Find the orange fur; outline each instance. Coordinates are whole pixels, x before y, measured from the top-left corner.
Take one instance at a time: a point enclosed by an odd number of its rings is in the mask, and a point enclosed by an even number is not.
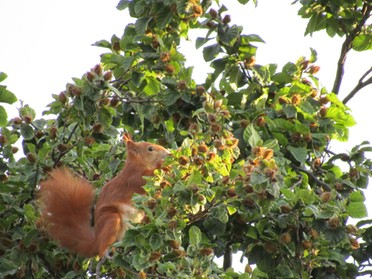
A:
[[[143,176],[153,175],[154,170],[160,168],[164,159],[170,152],[159,145],[143,142],[133,142],[129,136],[125,134],[124,139],[127,146],[127,159],[123,170],[103,187],[95,206],[94,221],[94,227],[91,226],[91,211],[94,201],[94,188],[89,182],[73,175],[66,169],[56,169],[52,171],[49,178],[41,184],[39,199],[41,203],[41,217],[47,225],[47,230],[51,237],[58,241],[60,245],[83,256],[90,257],[97,255],[103,256],[110,245],[121,239],[129,225],[129,221],[134,219],[136,211],[131,205],[131,199],[134,193],[145,194],[142,187],[145,183]]]

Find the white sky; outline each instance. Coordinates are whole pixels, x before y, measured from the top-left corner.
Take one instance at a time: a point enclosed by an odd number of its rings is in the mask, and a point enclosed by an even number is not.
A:
[[[38,117],[41,117],[41,113],[52,100],[51,94],[57,94],[65,89],[66,83],[71,82],[71,77],[79,77],[99,62],[99,55],[107,51],[105,49],[91,46],[95,42],[102,39],[109,40],[114,33],[120,38],[126,25],[134,20],[129,18],[127,11],[121,12],[116,10],[117,0],[1,0],[0,5],[0,70],[9,76],[3,83],[22,100],[38,111]],[[281,66],[290,61],[295,61],[301,56],[310,56],[310,46],[318,51],[318,64],[321,68],[318,76],[322,84],[331,91],[342,40],[337,37],[330,39],[324,32],[316,33],[311,37],[303,37],[307,21],[297,16],[297,7],[289,5],[294,0],[259,0],[258,8],[254,9],[253,3],[243,6],[233,1],[224,1],[232,17],[232,22],[244,26],[244,34],[259,34],[267,43],[258,45],[257,64],[277,63]],[[372,128],[370,122],[372,115],[372,86],[368,86],[348,103],[358,124],[350,130],[350,142],[334,146],[341,151],[345,151],[364,140],[369,140],[372,144]],[[344,80],[341,90],[341,99],[354,87],[361,76],[372,64],[372,51],[360,53],[352,52],[348,55]],[[188,65],[195,64],[198,71],[195,77],[203,77],[198,82],[204,81],[206,68],[198,61],[202,61],[201,49],[193,50],[194,40],[190,46],[181,50],[192,59],[187,61]],[[9,117],[16,116],[14,106],[7,106]],[[372,189],[366,191],[367,200],[372,201]],[[371,215],[372,209],[368,209]]]

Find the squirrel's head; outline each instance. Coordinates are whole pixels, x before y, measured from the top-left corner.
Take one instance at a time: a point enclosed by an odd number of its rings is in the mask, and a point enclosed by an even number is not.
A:
[[[127,162],[133,161],[142,165],[145,166],[146,170],[153,170],[161,168],[161,166],[165,158],[171,153],[167,149],[159,145],[147,142],[134,142],[129,134],[124,134],[123,139],[126,144],[127,150]]]

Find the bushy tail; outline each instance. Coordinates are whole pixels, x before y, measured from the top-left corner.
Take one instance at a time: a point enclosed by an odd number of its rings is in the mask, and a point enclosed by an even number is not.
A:
[[[94,256],[98,254],[98,247],[94,230],[91,224],[91,210],[94,200],[94,189],[92,185],[83,179],[73,175],[66,169],[55,169],[50,173],[50,177],[45,181],[41,183],[39,199],[42,211],[41,216],[51,237],[58,241],[60,245],[83,256],[90,257]]]

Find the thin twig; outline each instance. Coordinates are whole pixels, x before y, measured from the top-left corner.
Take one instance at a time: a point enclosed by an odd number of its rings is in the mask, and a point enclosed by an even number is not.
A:
[[[325,188],[326,191],[331,191],[331,187],[326,183],[325,182],[320,180],[311,172],[305,169],[299,167],[293,164],[291,164],[291,167],[297,171],[302,172],[306,174],[312,178],[316,183],[324,188]]]
[[[190,214],[190,216],[188,216],[189,220],[188,225],[190,225],[198,221],[202,220],[209,214],[209,210],[214,206],[221,204],[221,202],[216,202],[215,198],[214,200],[211,201],[209,205],[206,205],[204,210],[197,212],[199,213],[194,214]]]
[[[372,276],[372,270],[365,270],[367,271],[362,271],[358,272],[358,276],[361,276],[370,275],[371,278]]]
[[[96,279],[102,278],[101,277],[100,271],[101,267],[106,260],[107,259],[107,255],[105,254],[98,262],[96,268]]]
[[[31,257],[28,261],[28,266],[29,274],[27,274],[31,277],[30,278],[34,279],[35,277],[33,273],[32,266],[32,261]]]
[[[133,98],[127,93],[129,92],[120,91],[122,90],[116,89],[125,97],[120,96],[115,92],[113,92],[119,100],[120,100],[124,103],[140,103],[138,104],[145,103],[161,103],[161,100],[155,99],[155,96],[151,96],[146,99],[144,98],[139,97]]]
[[[57,159],[55,159],[55,162],[53,167],[55,168],[64,155],[68,153],[71,149],[69,149],[63,152],[60,152],[60,153]],[[79,123],[76,123],[76,124],[71,132],[69,136],[65,142],[67,144],[72,138],[72,137],[74,134],[79,125]],[[54,155],[55,147],[52,152],[52,155],[54,161]]]
[[[344,98],[343,103],[345,104],[358,93],[361,89],[370,84],[372,84],[372,76],[368,78],[368,79],[364,81],[365,78],[371,73],[372,73],[372,66],[369,70],[368,69],[364,75],[360,78],[358,83],[352,91]]]
[[[66,142],[64,143],[68,143],[72,138],[72,137],[74,134],[79,125],[79,123],[76,123],[76,124],[70,134],[69,137],[68,137]]]
[[[131,98],[132,99],[124,98],[122,100],[123,102],[128,103],[136,103],[140,104],[145,103],[160,103],[161,101],[156,99],[152,99],[155,97],[152,97],[148,99],[138,99],[140,98],[135,99]]]

